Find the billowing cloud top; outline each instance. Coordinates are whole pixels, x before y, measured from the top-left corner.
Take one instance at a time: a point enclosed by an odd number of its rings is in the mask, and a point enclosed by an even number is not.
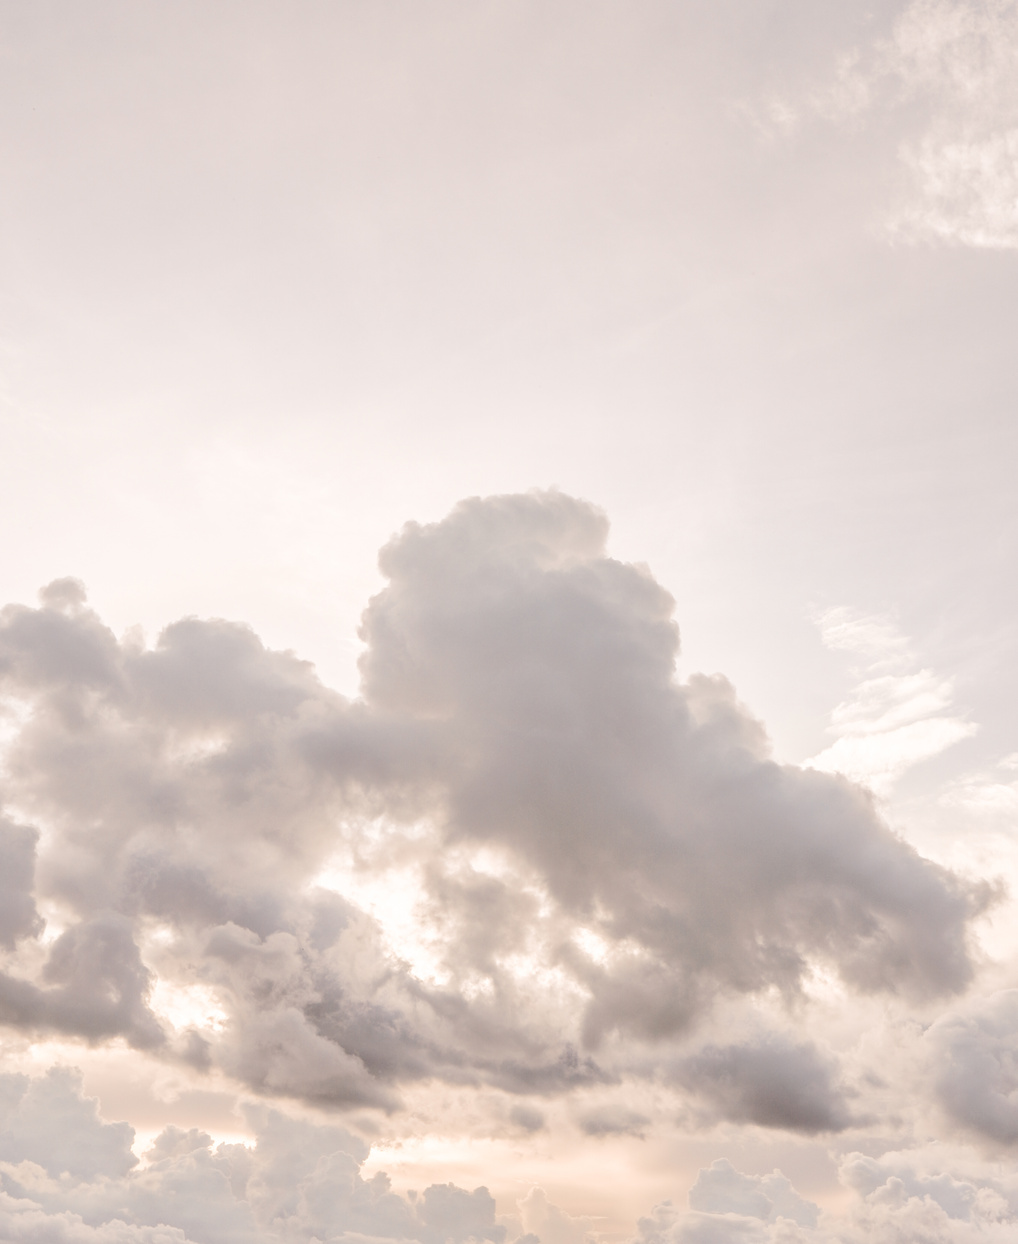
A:
[[[120,1036],[139,1049],[221,1071],[257,1091],[326,1104],[397,1107],[401,1085],[430,1077],[542,1095],[613,1080],[638,1066],[695,1088],[723,1116],[810,1131],[843,1128],[849,1115],[822,1055],[777,1039],[669,1057],[718,999],[775,990],[794,998],[814,967],[837,973],[848,989],[930,996],[958,992],[971,977],[967,924],[992,896],[920,856],[884,826],[867,791],[835,776],[774,763],[763,732],[721,677],[677,681],[673,600],[646,569],[607,556],[607,518],[587,502],[548,492],[463,501],[442,523],[407,526],[380,554],[388,584],[364,612],[363,698],[350,703],[321,684],[309,664],[266,647],[242,624],[185,619],[168,627],[151,650],[104,627],[73,580],[50,585],[39,608],[8,606],[0,624],[0,671],[13,734],[7,753],[3,938],[12,955],[0,981],[0,1011],[7,1026],[101,1042]],[[357,885],[400,877],[429,969],[400,954],[357,898]],[[210,1001],[216,1020],[175,1021],[151,1002],[154,979],[178,997]],[[810,1070],[805,1080],[788,1070],[800,1049]]]

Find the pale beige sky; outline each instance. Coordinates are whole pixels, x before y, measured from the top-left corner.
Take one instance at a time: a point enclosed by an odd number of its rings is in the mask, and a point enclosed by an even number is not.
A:
[[[124,749],[93,803],[34,734],[24,746],[39,771],[7,772],[7,812],[41,830],[36,902],[49,930],[12,947],[6,974],[65,988],[44,962],[58,934],[99,918],[102,876],[163,842],[131,801],[166,780],[192,816],[195,861],[232,816],[178,767],[215,755],[234,728],[153,710],[130,655],[179,617],[232,619],[315,665],[325,685],[356,698],[362,610],[386,584],[377,552],[408,520],[437,524],[464,498],[555,488],[604,509],[611,556],[644,566],[675,600],[680,677],[721,671],[769,733],[777,760],[867,783],[885,820],[929,857],[972,878],[1016,875],[1014,329],[1018,299],[1018,11],[1010,0],[514,3],[11,3],[0,2],[0,598],[33,606],[44,583],[74,575],[123,646],[133,708],[118,702]],[[695,1032],[609,1037],[606,1078],[529,1096],[482,1060],[432,1074],[378,1073],[403,1102],[355,1102],[346,1123],[375,1146],[362,1172],[389,1169],[398,1187],[487,1183],[514,1232],[575,1244],[586,1230],[625,1233],[665,1195],[681,1206],[699,1171],[722,1158],[756,1180],[778,1165],[806,1198],[856,1214],[854,1230],[876,1231],[865,1175],[836,1166],[853,1147],[885,1162],[880,1178],[925,1179],[934,1141],[985,1202],[1018,1134],[1005,1071],[1018,1043],[1010,1009],[1018,915],[1006,899],[973,920],[975,977],[936,1004],[897,981],[890,996],[862,997],[817,964],[804,1001],[785,1009],[776,967],[744,990],[733,966],[705,968]],[[398,802],[390,772],[377,805],[344,811],[291,776],[249,798],[292,847],[291,871],[262,882],[269,855],[233,864],[224,846],[208,876],[245,879],[213,922],[261,939],[301,937],[280,913],[323,880],[370,915],[354,956],[400,956],[414,979],[483,1009],[489,963],[453,980],[442,966],[485,940],[435,878],[451,859],[435,844],[446,805]],[[146,1143],[166,1125],[205,1128],[218,1139],[275,1135],[265,1118],[232,1113],[241,1097],[322,1123],[312,1084],[361,1057],[346,1037],[303,1055],[308,1082],[256,1072],[224,1038],[211,1071],[143,1045],[135,1026],[92,1035],[42,1020],[2,1030],[7,1072],[77,1064],[108,1121],[130,1120]],[[537,1060],[540,1025],[570,1024],[612,954],[665,955],[622,900],[569,908],[550,863],[528,844],[507,874],[476,842],[456,866],[508,887],[517,924],[538,929],[542,948],[497,952],[541,1002],[515,1035]],[[181,907],[109,894],[157,985],[151,1008],[177,1034],[245,1023]],[[794,1055],[759,1036],[774,1028],[827,1052],[808,1070],[831,1096],[825,1125],[788,1127],[716,1085],[786,1076]],[[979,1093],[950,1079],[978,1032],[992,1032],[1001,1101],[958,1107]],[[700,1194],[703,1213],[784,1195],[721,1173]],[[174,669],[185,699],[219,668],[194,631]],[[272,658],[247,656],[243,697],[298,678]],[[349,858],[304,843],[306,818],[342,822]],[[535,1182],[586,1226],[513,1208]],[[559,936],[591,958],[587,978],[550,950]],[[332,700],[298,679],[303,713],[333,714]],[[386,998],[430,1052],[446,1039]],[[296,1239],[326,1230],[306,1206],[287,1228]],[[753,1050],[715,1073],[695,1051]],[[386,1235],[381,1218],[343,1221],[342,1231]],[[414,822],[421,841],[397,848],[384,834]],[[710,1218],[661,1227],[676,1244]],[[44,720],[42,683],[17,693]],[[301,1151],[339,1154],[325,1132]],[[398,616],[416,644],[431,624]],[[701,962],[694,936],[673,962]],[[270,1203],[250,1201],[261,1232]],[[437,629],[468,625],[453,609]],[[4,738],[29,738],[22,716]]]

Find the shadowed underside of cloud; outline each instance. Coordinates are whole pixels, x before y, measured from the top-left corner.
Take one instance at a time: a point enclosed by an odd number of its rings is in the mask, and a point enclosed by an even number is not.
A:
[[[5,767],[6,804],[18,815],[0,826],[0,853],[10,860],[2,935],[14,950],[0,981],[0,1015],[7,1024],[101,1041],[116,1036],[200,1068],[215,1066],[260,1092],[325,1104],[397,1105],[399,1084],[429,1077],[538,1095],[615,1080],[627,1067],[627,1047],[679,1039],[719,994],[795,993],[812,963],[823,962],[852,989],[931,996],[959,991],[971,978],[966,926],[993,895],[922,858],[883,825],[866,791],[834,776],[773,763],[762,731],[721,677],[676,682],[673,600],[645,569],[606,556],[607,519],[590,504],[553,492],[464,501],[440,524],[407,526],[380,555],[388,584],[364,612],[363,698],[351,703],[321,685],[309,664],[266,648],[241,624],[186,619],[166,628],[153,649],[113,636],[71,580],[50,586],[37,609],[9,605],[0,618],[0,684],[14,724]],[[720,1114],[805,1131],[842,1127],[845,1116],[816,1057],[804,1047],[704,1053],[685,1070]],[[394,952],[383,927],[357,901],[357,883],[399,876],[412,882],[418,933],[433,957],[429,973]],[[214,996],[222,1018],[213,1025],[156,1013],[148,990],[154,975],[178,992]],[[44,952],[34,902],[41,895],[68,913],[68,926]],[[350,887],[322,880],[341,864]],[[44,833],[33,870],[36,828]]]
[[[674,1074],[679,1083],[704,1102],[710,1114],[730,1121],[772,1127],[808,1134],[843,1131],[852,1121],[843,1093],[835,1081],[835,1067],[814,1046],[773,1036],[764,1039],[725,1047],[710,1046],[679,1063]]]

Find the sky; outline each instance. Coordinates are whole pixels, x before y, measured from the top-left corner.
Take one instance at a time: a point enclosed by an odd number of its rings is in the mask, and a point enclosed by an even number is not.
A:
[[[1011,0],[601,0],[0,2],[0,1228],[21,1244],[994,1244],[1018,1231],[1018,654],[1015,636],[1018,260],[1018,5]]]

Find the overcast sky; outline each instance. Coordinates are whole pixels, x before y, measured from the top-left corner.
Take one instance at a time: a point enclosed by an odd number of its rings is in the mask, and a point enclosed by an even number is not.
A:
[[[1018,1231],[1018,783],[1015,464],[1018,459],[1018,5],[1011,0],[583,0],[0,3],[0,604],[3,763],[0,819],[0,1235],[30,1244],[257,1244],[382,1240],[656,1244],[1006,1241]]]

